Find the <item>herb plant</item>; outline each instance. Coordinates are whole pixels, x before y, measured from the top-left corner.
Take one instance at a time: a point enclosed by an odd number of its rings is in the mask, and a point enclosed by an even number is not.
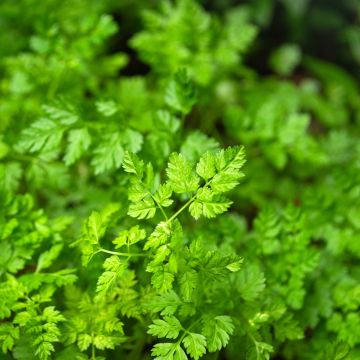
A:
[[[0,358],[26,360],[98,360],[103,359],[208,360],[356,360],[360,358],[360,174],[360,112],[358,31],[359,17],[347,23],[347,10],[360,12],[357,2],[347,1],[337,6],[345,12],[335,16],[332,11],[312,2],[283,2],[280,14],[271,0],[254,0],[241,2],[208,0],[120,1],[73,0],[67,1],[2,0],[0,8]],[[339,55],[338,64],[313,50],[313,40],[308,32],[317,27],[311,16],[302,27],[307,6],[322,15],[317,29],[338,29],[342,23],[341,37],[332,40]],[[290,30],[279,45],[268,41],[272,36],[272,22],[281,15]]]

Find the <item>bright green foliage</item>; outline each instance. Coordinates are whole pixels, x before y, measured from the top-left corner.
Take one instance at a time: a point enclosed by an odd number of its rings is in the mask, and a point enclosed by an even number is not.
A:
[[[245,11],[238,9],[229,13],[225,20],[221,23],[214,17],[204,11],[197,2],[186,0],[180,0],[174,4],[169,1],[162,2],[161,12],[156,12],[152,10],[147,10],[144,15],[146,23],[146,28],[131,39],[131,45],[138,51],[141,58],[152,66],[155,72],[162,74],[170,74],[185,66],[189,69],[189,73],[195,77],[198,82],[204,85],[208,84],[229,67],[237,63],[241,54],[245,51],[256,35],[256,28],[249,22]]]
[[[203,335],[195,333],[190,332],[184,337],[183,342],[183,344],[186,349],[187,353],[193,358],[196,360],[203,356],[206,352],[206,339]]]
[[[94,131],[92,126],[81,121],[78,114],[72,109],[68,110],[61,107],[44,106],[44,111],[48,118],[41,118],[33,123],[31,127],[24,130],[19,142],[18,147],[19,151],[39,152],[39,156],[43,159],[48,160],[56,159],[60,153],[64,153],[63,159],[68,167],[77,161],[85,154],[93,142],[93,137],[98,137],[98,143],[92,150],[93,156],[91,161],[95,174],[102,173],[120,167],[123,161],[125,148],[135,152],[140,151],[142,140],[142,135],[136,131],[128,128],[120,132],[111,132],[107,133],[102,131],[102,127],[98,127]],[[63,148],[62,143],[65,133],[68,145]]]
[[[129,246],[134,244],[140,241],[145,239],[146,235],[146,234],[145,230],[139,228],[139,226],[134,226],[128,230],[125,230],[120,232],[118,237],[113,240],[113,242],[116,246],[116,248],[120,248],[125,245]]]
[[[193,174],[191,165],[187,159],[181,154],[177,154],[173,153],[170,157],[168,166],[167,170],[168,182],[173,191],[177,193],[181,193],[192,192],[196,191],[199,186],[199,178],[194,174]]]
[[[231,318],[227,316],[218,316],[211,319],[207,319],[207,321],[204,321],[203,332],[206,336],[208,343],[208,347],[209,351],[214,352],[221,349],[221,348],[226,346],[229,340],[229,335],[233,334],[234,327]]]
[[[122,263],[117,256],[114,255],[108,258],[107,258],[103,265],[103,266],[106,271],[102,273],[98,280],[97,284],[96,291],[100,296],[103,296],[115,286],[118,279],[126,269],[126,264]]]
[[[199,190],[210,192],[211,181],[218,175],[229,174],[234,187],[242,175],[239,171],[244,162],[243,149],[235,147],[216,152],[209,157],[214,163],[214,172],[209,180],[201,186],[195,169],[201,168],[202,160],[194,168],[184,155],[171,153],[166,175],[168,182],[155,185],[155,180],[151,164],[146,164],[135,155],[127,152],[123,170],[129,173],[131,184],[129,191],[129,209],[128,214],[141,220],[150,217],[154,217],[157,210],[164,216],[164,221],[159,222],[150,235],[146,238],[146,231],[137,225],[123,231],[112,241],[117,249],[126,249],[126,252],[109,251],[101,247],[100,241],[105,235],[119,207],[110,205],[101,212],[93,212],[84,225],[83,235],[77,243],[81,247],[86,264],[98,252],[114,254],[105,260],[103,266],[105,270],[98,278],[96,290],[98,299],[116,295],[121,282],[129,271],[130,259],[146,258],[146,272],[151,274],[151,285],[155,291],[150,298],[158,294],[165,295],[177,288],[184,303],[185,308],[178,313],[182,317],[186,314],[195,316],[197,303],[202,296],[201,286],[207,284],[217,289],[224,279],[239,271],[243,260],[234,254],[223,254],[218,251],[208,249],[203,245],[194,241],[184,253],[184,233],[177,217],[188,207],[192,215],[197,218],[191,211],[191,205],[205,201]],[[173,312],[167,312],[163,319],[155,319],[147,333],[160,338],[179,339],[177,344],[159,344],[154,347],[152,353],[160,358],[186,358],[186,354],[195,359],[202,357],[207,351],[207,336],[210,340],[208,350],[212,352],[226,345],[234,329],[230,316],[219,316],[215,318],[217,328],[215,333],[210,333],[211,315],[199,313],[197,323],[203,322],[204,335],[185,329]],[[190,199],[169,218],[164,208],[172,205],[175,200],[171,199],[173,193],[190,193]],[[202,211],[204,216],[213,217],[218,213],[226,210],[215,193],[212,205]],[[152,207],[151,216],[136,212],[136,205],[145,203],[150,200]],[[143,253],[135,250],[138,243],[146,239]],[[163,311],[162,305],[156,312]],[[184,176],[185,171],[190,178]],[[228,185],[224,191],[230,190]],[[226,205],[231,205],[228,199]],[[190,303],[194,306],[191,310]]]
[[[34,305],[27,306],[24,311],[19,312],[14,319],[14,324],[18,325],[20,329],[25,329],[25,333],[29,335],[32,339],[32,344],[35,350],[34,355],[41,360],[50,358],[51,353],[55,351],[53,343],[59,341],[60,332],[58,328],[57,323],[65,320],[65,318],[61,315],[59,311],[55,310],[53,306],[49,306],[44,308],[43,312],[39,314]]]
[[[25,342],[30,345],[31,350],[27,349],[26,352],[32,351],[35,357],[43,360],[50,359],[51,355],[55,350],[54,344],[60,341],[60,330],[57,324],[65,321],[64,316],[53,306],[46,305],[52,298],[57,288],[73,283],[77,278],[70,269],[55,270],[51,268],[54,262],[58,259],[63,248],[62,242],[63,240],[62,233],[72,219],[58,218],[51,224],[42,211],[34,210],[33,199],[28,195],[23,195],[10,200],[3,199],[1,203],[1,216],[0,233],[2,251],[1,255],[0,272],[3,279],[0,286],[0,315],[2,322],[0,329],[1,346],[4,353],[13,350],[17,352],[17,347],[21,348],[21,343]],[[32,273],[27,273],[26,269],[33,259],[37,259]],[[49,248],[50,243],[55,245]]]
[[[119,208],[118,204],[110,204],[100,212],[94,211],[91,214],[84,224],[83,226],[82,235],[73,245],[79,243],[81,247],[82,253],[82,261],[85,266],[91,259],[94,254],[99,251],[100,245],[100,239],[104,236],[108,226],[114,215]]]
[[[245,175],[239,169],[244,165],[244,152],[242,147],[223,150],[215,154],[207,153],[201,157],[196,167],[197,174],[203,178],[206,182],[205,186],[197,191],[195,200],[190,206],[190,212],[194,218],[198,219],[201,216],[212,218],[226,211],[232,203],[232,202],[219,194],[232,190],[239,182],[239,179]]]
[[[81,0],[69,1],[1,0],[0,11],[0,358],[6,360],[274,360],[360,360],[360,98],[359,81],[360,45],[359,6],[357,1],[338,1],[335,6],[315,1],[140,0]]]
[[[187,75],[186,70],[183,69],[176,73],[174,79],[169,84],[166,90],[165,99],[166,104],[174,110],[179,112],[184,115],[187,115],[191,110],[193,106],[196,102],[196,97],[194,87]]]
[[[123,324],[118,317],[118,310],[115,304],[98,297],[91,299],[87,294],[81,293],[78,289],[70,288],[66,295],[69,308],[66,313],[68,320],[65,324],[63,333],[65,345],[75,344],[79,351],[84,352],[89,348],[102,350],[107,349],[113,349],[120,344],[125,341],[123,329]]]
[[[153,321],[155,322],[151,325],[149,327],[148,333],[154,336],[161,337],[159,338],[166,337],[164,338],[174,339],[178,337],[180,331],[181,331],[182,327],[179,321],[174,317],[172,317],[168,316],[163,319],[165,320],[157,319]]]

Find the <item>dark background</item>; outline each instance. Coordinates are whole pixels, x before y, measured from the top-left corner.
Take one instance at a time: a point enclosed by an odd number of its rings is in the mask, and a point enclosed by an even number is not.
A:
[[[263,59],[267,59],[273,50],[285,43],[294,43],[300,46],[304,54],[334,63],[345,69],[360,81],[359,60],[353,56],[351,41],[348,34],[351,29],[360,25],[360,1],[354,0],[226,0],[199,0],[203,7],[209,12],[220,16],[237,6],[247,6],[254,22],[259,28],[259,34],[255,45],[251,50],[246,61],[249,66],[263,75],[270,73],[270,69]],[[144,74],[150,69],[135,57],[134,51],[128,47],[127,42],[134,33],[140,30],[141,24],[138,13],[131,13],[131,3],[129,1],[127,10],[123,8],[112,14],[121,27],[120,33],[114,41],[112,51],[124,51],[131,55],[131,60],[125,72],[126,75]],[[150,1],[155,7],[157,1]]]

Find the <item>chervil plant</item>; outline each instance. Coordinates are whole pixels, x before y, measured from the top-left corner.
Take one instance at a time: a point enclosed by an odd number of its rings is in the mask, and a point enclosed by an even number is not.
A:
[[[271,0],[250,0],[236,8],[231,1],[204,0],[120,1],[71,0],[65,1],[2,0],[0,10],[0,358],[22,360],[199,360],[356,360],[360,358],[360,219],[360,99],[358,69],[358,18],[350,23],[348,12],[360,11],[355,1],[338,5],[339,13],[314,2],[282,2],[275,6]],[[320,52],[317,41],[321,29],[339,34],[330,38],[335,58]],[[316,21],[306,14],[318,13]]]

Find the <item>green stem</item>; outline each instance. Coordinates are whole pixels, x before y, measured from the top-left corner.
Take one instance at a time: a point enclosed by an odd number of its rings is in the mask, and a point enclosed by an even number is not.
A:
[[[163,208],[157,201],[150,191],[148,189],[149,194],[159,208],[163,215],[166,221],[168,221],[168,218]]]
[[[256,352],[256,360],[257,360],[261,359],[259,357],[259,351],[258,346],[257,342],[258,343],[252,334],[249,331],[248,335],[251,339],[253,342],[255,346]]]
[[[166,221],[168,220],[168,218],[163,208],[160,204],[158,204],[159,208],[163,215]]]
[[[95,347],[92,343],[92,352],[91,359],[94,360],[96,359],[95,352]]]
[[[177,341],[177,345],[181,344],[182,341],[186,335],[190,333],[190,329],[194,327],[201,319],[202,318],[199,318],[186,329],[183,329],[183,333],[179,340]]]
[[[151,255],[146,254],[136,253],[132,253],[126,252],[128,253],[123,252],[119,252],[107,250],[102,248],[101,247],[98,251],[98,252],[102,252],[114,255],[122,256],[126,256],[128,257],[132,256],[139,257],[148,257]]]
[[[167,222],[171,222],[173,220],[183,211],[196,199],[197,195],[197,193],[194,194],[180,209],[167,220]],[[212,179],[210,179],[201,187],[204,188],[206,187],[211,183]]]
[[[196,197],[196,195],[195,195],[187,201],[182,207],[167,220],[168,223],[175,219],[179,214],[183,211],[193,202]]]

